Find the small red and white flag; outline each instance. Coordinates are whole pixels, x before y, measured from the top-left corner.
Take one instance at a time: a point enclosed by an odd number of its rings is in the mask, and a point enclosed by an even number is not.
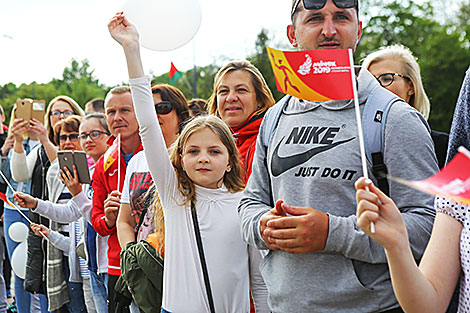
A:
[[[434,195],[441,195],[464,204],[470,205],[470,152],[463,147],[459,147],[458,152],[454,158],[440,171],[434,175],[424,180],[418,181],[411,181],[398,178],[391,178],[391,179],[426,193]]]

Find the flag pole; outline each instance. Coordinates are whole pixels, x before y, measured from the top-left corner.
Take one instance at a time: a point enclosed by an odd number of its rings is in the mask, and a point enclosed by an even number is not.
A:
[[[458,151],[459,152],[460,152],[466,156],[466,157],[470,159],[470,151],[469,151],[463,146],[459,146]]]
[[[120,192],[120,184],[121,166],[120,160],[121,156],[121,134],[119,133],[117,137],[118,142],[117,146],[118,150],[118,171],[117,176],[118,174],[117,187],[117,191]]]
[[[5,199],[6,198],[8,204],[16,209],[26,220],[29,224],[30,224],[34,223],[23,213],[21,209],[20,209],[14,204],[9,201],[8,200],[5,195]],[[12,190],[13,193],[16,193],[16,190],[13,188],[8,179],[7,180],[3,172],[3,171],[0,170],[0,174],[3,180],[7,183],[8,187]],[[48,242],[49,240],[40,230],[39,232]]]
[[[196,58],[196,51],[195,40],[193,37],[193,90],[192,88],[194,98],[197,98],[197,81],[198,75],[197,76]]]
[[[357,89],[357,85],[356,80],[354,66],[353,53],[352,49],[348,49],[350,64],[353,89],[355,110],[358,132],[360,150],[363,175],[367,180],[368,178],[367,164],[366,162],[365,149],[363,131],[361,119]],[[371,233],[375,233],[375,226],[372,221],[370,224],[370,229]],[[369,191],[368,187],[365,188]]]

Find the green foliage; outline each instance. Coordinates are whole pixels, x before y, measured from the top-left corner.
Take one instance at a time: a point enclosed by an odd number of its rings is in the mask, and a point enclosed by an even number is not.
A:
[[[30,84],[23,84],[18,87],[11,83],[0,87],[0,102],[4,109],[7,120],[5,124],[8,124],[12,108],[17,99],[30,98],[34,99],[45,100],[46,104],[55,97],[59,95],[66,95],[71,97],[77,101],[83,109],[86,102],[94,98],[100,97],[104,97],[108,87],[101,85],[98,80],[93,75],[94,70],[90,68],[89,62],[86,59],[79,62],[73,58],[69,65],[65,68],[61,79],[52,79],[49,83],[41,84],[34,82]]]
[[[183,92],[183,93],[188,100],[197,97],[197,98],[208,99],[212,93],[213,87],[213,83],[214,77],[218,70],[218,66],[212,64],[202,67],[197,67],[197,95],[194,95],[193,91],[194,73],[194,69],[189,70],[185,72],[181,72],[182,74],[182,78],[175,82],[174,86]],[[159,84],[169,84],[169,78],[168,73],[152,78],[152,85]]]
[[[443,8],[447,9],[450,5],[446,0],[426,0],[417,2],[410,0],[361,0],[360,14],[365,25],[360,43],[355,53],[357,65],[368,54],[383,46],[395,44],[401,44],[407,46],[417,58],[421,68],[423,83],[431,102],[430,126],[434,129],[448,132],[461,83],[470,59],[470,0],[459,0],[459,8],[453,11],[447,10],[443,16]],[[96,97],[103,97],[110,88],[99,83],[87,59],[80,61],[73,59],[65,68],[60,79],[56,78],[45,84],[23,84],[17,87],[12,82],[0,87],[0,102],[4,108],[8,119],[12,107],[18,98],[28,98],[41,99],[48,102],[57,95],[64,94],[72,97],[83,107],[86,102]],[[246,58],[261,71],[276,100],[284,95],[277,91],[275,80],[265,47],[272,41],[266,29],[261,29],[255,42],[253,52]],[[197,68],[197,98],[208,99],[212,93],[214,76],[220,67],[216,64],[211,64]],[[193,94],[194,68],[182,73],[182,77],[175,84],[184,94],[188,100],[196,96]],[[168,73],[153,78],[152,84],[169,83]],[[276,43],[277,48],[286,49],[282,44]],[[439,3],[442,7],[439,11]]]
[[[247,58],[254,66],[258,68],[264,77],[276,101],[280,99],[285,95],[277,90],[275,78],[272,69],[267,51],[265,46],[269,46],[270,40],[267,29],[262,29],[258,35],[255,44],[255,50],[253,54]]]
[[[470,18],[470,1],[466,0],[457,14],[457,18],[446,24],[441,24],[437,20],[431,0],[419,4],[410,0],[396,0],[384,5],[382,1],[374,0],[368,0],[367,4],[370,10],[362,11],[367,22],[360,44],[355,52],[357,63],[370,53],[381,47],[396,44],[401,44],[409,48],[417,59],[421,69],[423,84],[431,102],[431,112],[429,123],[433,129],[449,132],[455,104],[465,71],[470,63],[470,28],[468,22]]]

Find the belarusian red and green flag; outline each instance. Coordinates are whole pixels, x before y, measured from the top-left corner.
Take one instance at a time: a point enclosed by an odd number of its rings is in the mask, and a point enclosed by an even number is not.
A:
[[[178,71],[174,65],[172,61],[171,63],[171,67],[169,73],[169,74],[170,85],[174,85],[174,84],[177,80],[181,78],[182,75],[181,72]]]

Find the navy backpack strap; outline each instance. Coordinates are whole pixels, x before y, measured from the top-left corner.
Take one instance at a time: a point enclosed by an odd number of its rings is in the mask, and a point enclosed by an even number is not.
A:
[[[383,150],[384,152],[384,141],[386,120],[390,109],[393,104],[399,101],[405,101],[379,85],[375,87],[366,101],[362,115],[362,123],[364,130],[364,139],[365,151],[367,159],[372,166],[372,173],[377,180],[378,186],[385,194],[389,195],[389,186],[387,178],[388,171],[384,161]]]

